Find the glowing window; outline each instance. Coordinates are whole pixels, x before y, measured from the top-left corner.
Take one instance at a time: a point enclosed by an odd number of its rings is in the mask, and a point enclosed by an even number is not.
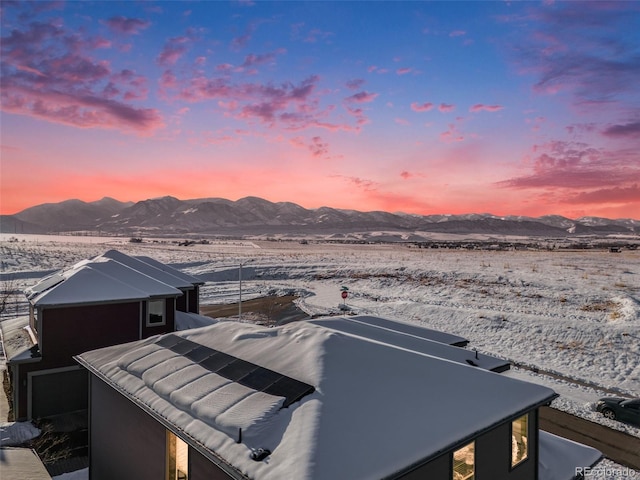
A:
[[[528,415],[520,417],[512,422],[511,434],[512,444],[511,464],[513,468],[528,458]]]
[[[472,442],[457,450],[453,454],[453,480],[473,480],[475,475],[475,442]]]
[[[167,453],[166,458],[167,462],[166,469],[166,480],[188,480],[189,476],[188,461],[188,445],[182,440],[169,431],[167,431]]]

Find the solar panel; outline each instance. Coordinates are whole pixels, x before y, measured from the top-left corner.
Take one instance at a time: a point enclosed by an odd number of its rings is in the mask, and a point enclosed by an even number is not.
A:
[[[185,353],[184,356],[189,359],[196,363],[199,363],[211,356],[215,353],[211,348],[200,345],[196,347],[196,348]]]
[[[189,359],[210,371],[232,381],[257,391],[285,398],[283,409],[316,390],[313,386],[250,362],[172,334],[168,334],[157,340],[156,344],[169,349]]]
[[[233,361],[235,357],[212,349],[212,355],[198,363],[201,364],[200,365],[209,370],[216,373],[223,367],[227,365]]]
[[[268,394],[285,397],[285,401],[283,405],[283,409],[308,394],[312,393],[315,389],[311,386],[305,383],[289,377],[284,376],[273,384],[263,390],[263,392]]]
[[[166,348],[170,348],[184,340],[183,338],[172,334],[167,335],[163,336],[155,342],[156,344]]]
[[[200,345],[187,339],[183,339],[183,341],[176,344],[169,348],[173,351],[179,354],[184,355],[202,345]]]
[[[274,383],[279,379],[283,377],[283,375],[271,370],[262,367],[253,371],[244,377],[239,379],[238,383],[256,390],[262,391]]]
[[[245,376],[255,370],[261,367],[252,363],[239,359],[235,360],[219,370],[216,373],[228,379],[237,382],[241,378]]]

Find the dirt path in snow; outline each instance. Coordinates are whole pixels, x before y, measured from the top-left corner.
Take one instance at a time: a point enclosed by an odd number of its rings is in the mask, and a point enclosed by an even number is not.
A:
[[[606,458],[640,472],[640,438],[630,435],[549,407],[541,407],[540,412],[540,429],[559,436],[593,447],[601,451]]]

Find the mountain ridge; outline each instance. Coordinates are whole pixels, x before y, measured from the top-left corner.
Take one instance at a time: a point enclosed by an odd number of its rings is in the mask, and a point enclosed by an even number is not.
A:
[[[451,215],[447,214],[426,215],[340,209],[325,206],[314,209],[308,209],[291,202],[273,202],[254,196],[248,196],[234,201],[217,197],[181,200],[171,195],[134,202],[124,202],[108,197],[90,203],[75,199],[33,206],[12,215],[3,215],[0,224],[0,232],[5,233],[56,233],[86,231],[125,235],[164,234],[248,235],[284,233],[294,234],[345,233],[383,231],[544,236],[570,236],[581,235],[640,234],[640,219],[611,219],[591,216],[572,219],[557,215],[534,217],[513,215],[499,216],[488,213]]]

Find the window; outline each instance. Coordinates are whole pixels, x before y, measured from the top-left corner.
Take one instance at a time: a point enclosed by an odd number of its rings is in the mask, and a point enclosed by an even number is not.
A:
[[[188,444],[169,431],[167,431],[167,442],[166,465],[166,480],[188,480],[189,476],[188,469]]]
[[[473,480],[475,473],[475,442],[472,442],[457,450],[453,454],[453,480]]]
[[[147,324],[148,326],[165,325],[165,299],[162,300],[152,300],[148,302],[149,310]]]
[[[511,466],[514,467],[528,458],[528,415],[525,415],[513,421],[511,431],[512,445]]]

